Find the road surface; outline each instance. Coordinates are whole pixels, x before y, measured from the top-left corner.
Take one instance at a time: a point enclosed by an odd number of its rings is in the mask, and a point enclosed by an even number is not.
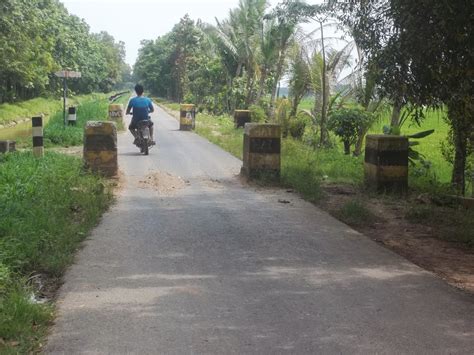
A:
[[[58,316],[46,349],[50,353],[125,354],[374,354],[474,354],[474,297],[452,288],[434,276],[371,241],[290,192],[273,189],[266,190],[244,185],[237,178],[241,165],[240,161],[193,133],[179,131],[177,121],[159,108],[154,115],[158,146],[148,157],[140,156],[129,134],[119,136],[119,161],[124,183],[116,204],[105,216],[78,255],[75,265],[68,272],[58,300]],[[149,173],[158,173],[164,188],[159,191],[146,184]]]

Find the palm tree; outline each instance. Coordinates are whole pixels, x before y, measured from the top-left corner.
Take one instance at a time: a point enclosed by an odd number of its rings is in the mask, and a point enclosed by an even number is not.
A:
[[[330,105],[330,96],[334,93],[336,84],[341,73],[350,63],[351,54],[355,46],[354,42],[349,42],[341,50],[337,50],[327,45],[323,30],[325,26],[320,22],[321,39],[310,41],[306,46],[304,52],[305,59],[308,70],[311,89],[315,97],[314,106],[314,116],[318,119],[320,127],[320,146],[326,146],[328,143],[328,135],[327,122]]]

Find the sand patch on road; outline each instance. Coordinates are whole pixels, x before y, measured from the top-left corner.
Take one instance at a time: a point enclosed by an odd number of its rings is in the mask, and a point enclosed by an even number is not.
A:
[[[168,195],[173,194],[189,185],[189,182],[182,179],[181,177],[172,175],[171,173],[157,171],[153,171],[148,174],[143,179],[139,181],[139,187],[143,189],[151,189],[158,192],[161,195]]]

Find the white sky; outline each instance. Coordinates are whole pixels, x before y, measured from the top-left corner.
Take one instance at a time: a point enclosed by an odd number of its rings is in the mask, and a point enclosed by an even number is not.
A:
[[[135,62],[140,46],[140,41],[146,39],[154,39],[169,32],[176,23],[187,13],[195,20],[199,19],[215,25],[215,18],[222,19],[226,18],[230,9],[238,6],[238,0],[200,0],[196,1],[190,0],[62,0],[69,12],[85,20],[89,25],[92,32],[106,31],[116,39],[125,42],[126,48],[126,60],[131,66]],[[268,0],[272,6],[279,4],[279,0]],[[320,2],[319,0],[306,1],[311,4]]]

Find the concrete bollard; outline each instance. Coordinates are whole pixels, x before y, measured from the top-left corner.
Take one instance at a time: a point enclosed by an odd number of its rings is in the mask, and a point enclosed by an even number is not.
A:
[[[366,138],[365,161],[364,167],[365,177],[365,182],[368,188],[381,192],[406,192],[408,188],[408,149],[409,145],[407,137],[387,135],[368,135]]]
[[[195,120],[196,112],[195,105],[193,104],[181,104],[180,107],[180,130],[185,131],[189,131],[195,128]]]
[[[76,107],[72,106],[68,108],[68,125],[76,126],[77,118],[77,111]]]
[[[235,128],[237,128],[244,127],[246,123],[250,123],[251,121],[251,111],[249,110],[235,110],[234,113],[234,122]]]
[[[121,104],[110,104],[108,109],[109,115],[109,120],[119,123],[123,124],[124,118],[124,106]]]
[[[93,121],[88,121],[84,130],[84,148],[83,152],[85,167],[92,171],[108,177],[116,176],[118,172],[117,145],[117,128],[115,122]]]
[[[278,179],[280,175],[280,171],[281,131],[281,127],[277,124],[268,124],[246,123],[244,130],[243,165],[242,170],[242,174],[250,178],[265,176]]]
[[[32,132],[33,148],[33,152],[34,156],[40,158],[44,156],[44,152],[43,131],[43,119],[42,115],[37,117],[33,117],[32,120]]]
[[[16,141],[8,140],[1,140],[0,143],[0,153],[14,152],[16,149]]]

